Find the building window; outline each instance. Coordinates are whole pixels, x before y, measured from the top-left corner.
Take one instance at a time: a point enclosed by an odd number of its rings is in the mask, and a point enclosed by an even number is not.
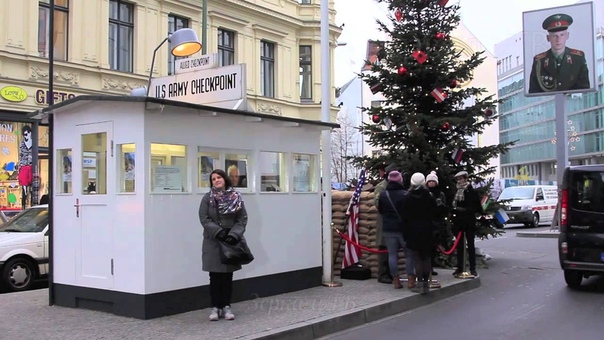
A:
[[[274,91],[275,87],[275,76],[274,72],[275,60],[274,52],[275,48],[275,44],[270,42],[262,41],[261,44],[261,78],[262,82],[261,91],[261,95],[267,97],[274,97],[275,95]]]
[[[308,5],[312,4],[312,0],[299,0],[299,3],[303,5]]]
[[[299,56],[300,78],[300,99],[312,99],[312,46],[300,46]]]
[[[126,72],[133,72],[133,36],[134,26],[133,17],[134,5],[120,0],[110,0],[109,31],[109,63],[111,69]]]
[[[55,0],[54,23],[54,27],[52,31],[54,42],[54,60],[59,60],[66,61],[68,52],[68,24],[69,4],[68,0]],[[49,34],[51,30],[49,26],[50,22],[50,13],[49,0],[42,0],[39,4],[38,40],[38,48],[39,56],[45,58],[49,58]]]
[[[234,43],[235,34],[234,32],[222,29],[218,29],[218,52],[219,66],[226,66],[235,64],[235,41]]]
[[[185,18],[170,14],[168,17],[168,34],[172,34],[176,31],[180,29],[189,27],[189,20]],[[175,60],[182,58],[177,57],[173,56],[170,52],[168,59],[168,74],[170,75],[174,74],[174,70]]]

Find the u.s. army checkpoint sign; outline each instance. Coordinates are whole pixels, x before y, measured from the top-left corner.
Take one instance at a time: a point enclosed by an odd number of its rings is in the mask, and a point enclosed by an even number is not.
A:
[[[192,72],[178,74],[170,76],[157,78],[152,79],[149,91],[150,97],[181,101],[189,103],[225,107],[221,103],[234,103],[245,99],[246,93],[245,68],[245,64],[238,64],[217,68],[203,69]],[[225,106],[229,107],[232,105],[228,104]]]

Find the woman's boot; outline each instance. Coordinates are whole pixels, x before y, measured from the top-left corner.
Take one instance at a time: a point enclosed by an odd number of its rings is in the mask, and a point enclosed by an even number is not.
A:
[[[408,275],[408,288],[411,289],[415,288],[416,286],[416,276],[412,274]]]
[[[402,287],[401,281],[400,280],[400,276],[398,275],[394,276],[393,275],[393,280],[394,288],[397,289],[401,289]]]

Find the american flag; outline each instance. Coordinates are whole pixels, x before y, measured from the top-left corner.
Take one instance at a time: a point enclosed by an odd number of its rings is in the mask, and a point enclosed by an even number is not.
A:
[[[359,216],[359,205],[361,190],[366,180],[366,169],[361,170],[361,171],[357,186],[351,199],[347,211],[347,215],[349,216],[347,228],[348,228],[348,235],[350,239],[357,243],[359,242],[358,236]],[[342,269],[349,267],[359,262],[359,259],[361,255],[360,249],[347,241],[346,240],[345,247],[344,256],[342,264]]]

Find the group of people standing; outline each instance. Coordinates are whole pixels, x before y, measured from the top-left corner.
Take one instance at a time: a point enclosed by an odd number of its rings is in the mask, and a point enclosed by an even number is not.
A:
[[[408,185],[404,183],[403,176],[394,164],[379,169],[383,180],[375,187],[375,203],[380,215],[377,222],[377,237],[380,249],[387,249],[387,253],[379,257],[378,281],[384,283],[393,283],[396,290],[402,288],[401,278],[398,268],[398,254],[400,249],[404,249],[408,288],[422,294],[428,293],[430,286],[430,277],[437,274],[432,268],[434,260],[437,255],[436,245],[447,236],[446,219],[452,217],[454,233],[462,232],[466,235],[471,275],[477,275],[474,243],[476,223],[476,216],[483,213],[479,197],[468,180],[468,172],[462,171],[456,174],[456,192],[451,204],[447,204],[446,194],[440,189],[438,175],[433,171],[426,176],[418,172],[411,176]],[[464,249],[460,246],[457,250],[457,268],[453,274],[458,276],[464,269]]]

